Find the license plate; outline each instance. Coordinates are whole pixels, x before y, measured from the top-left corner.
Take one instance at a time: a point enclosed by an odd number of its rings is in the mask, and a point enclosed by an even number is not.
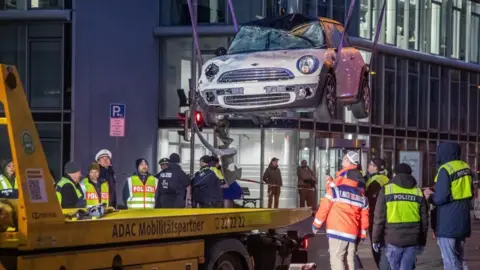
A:
[[[289,266],[289,270],[312,270],[317,269],[317,267],[315,263],[307,263],[303,264],[290,264]]]

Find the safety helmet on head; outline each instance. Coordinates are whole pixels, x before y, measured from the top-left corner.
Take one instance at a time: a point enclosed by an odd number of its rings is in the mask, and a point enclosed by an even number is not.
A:
[[[108,159],[112,159],[112,154],[109,150],[105,149],[100,150],[96,155],[95,158],[96,162],[97,161],[101,158],[106,156],[110,158]]]

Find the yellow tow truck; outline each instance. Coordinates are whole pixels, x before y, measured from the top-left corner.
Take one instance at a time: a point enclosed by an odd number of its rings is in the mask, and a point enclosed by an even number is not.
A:
[[[6,114],[0,118],[0,127],[6,128],[8,140],[18,183],[18,199],[2,199],[0,203],[0,269],[49,269],[71,270],[90,269],[209,269],[293,269],[293,263],[307,263],[306,252],[302,247],[303,236],[293,230],[283,234],[277,234],[275,229],[286,227],[311,216],[311,210],[307,209],[193,209],[116,210],[107,208],[101,217],[86,219],[78,218],[78,213],[85,213],[85,209],[62,210],[59,204],[43,150],[17,70],[14,66],[0,65],[0,100]]]

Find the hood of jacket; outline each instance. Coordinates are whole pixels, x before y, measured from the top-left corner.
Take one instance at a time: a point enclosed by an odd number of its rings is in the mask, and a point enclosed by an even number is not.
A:
[[[448,162],[455,160],[460,160],[461,154],[461,148],[459,144],[454,142],[443,142],[438,145],[436,153],[436,158],[437,166],[439,167],[443,165]]]
[[[417,186],[417,182],[415,178],[411,175],[409,174],[405,174],[401,173],[396,175],[395,175],[391,181],[391,183],[395,184],[403,188],[407,188],[408,189],[413,188]]]

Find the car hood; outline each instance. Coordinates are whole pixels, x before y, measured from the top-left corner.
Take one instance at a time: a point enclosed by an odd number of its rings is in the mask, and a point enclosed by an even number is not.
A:
[[[206,67],[213,63],[219,67],[219,74],[227,71],[239,69],[254,68],[278,67],[290,69],[292,71],[296,71],[297,60],[301,57],[307,55],[312,55],[316,56],[321,64],[323,63],[326,50],[320,49],[307,49],[303,50],[289,50],[267,51],[247,53],[228,55],[221,56],[211,59],[204,64],[202,71],[205,71]]]

